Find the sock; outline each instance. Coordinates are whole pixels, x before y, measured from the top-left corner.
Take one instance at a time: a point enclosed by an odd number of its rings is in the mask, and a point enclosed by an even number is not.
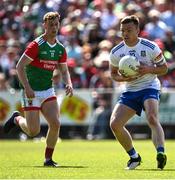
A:
[[[20,116],[18,116],[14,118],[14,123],[17,125],[19,125],[19,122],[21,118],[24,118]]]
[[[158,148],[157,146],[157,153],[164,153],[164,147],[163,146],[159,146]]]
[[[52,159],[52,155],[54,150],[55,149],[51,148],[46,147],[45,152],[45,157],[46,161]]]
[[[136,152],[134,148],[130,149],[132,150],[127,151],[128,155],[132,158],[137,158],[138,157],[138,153]]]

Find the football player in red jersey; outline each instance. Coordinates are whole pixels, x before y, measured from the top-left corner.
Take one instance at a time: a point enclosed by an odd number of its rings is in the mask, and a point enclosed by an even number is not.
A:
[[[56,38],[60,25],[59,21],[60,15],[56,12],[49,12],[44,15],[43,20],[44,33],[29,44],[18,62],[16,67],[19,79],[21,84],[22,90],[22,105],[25,114],[25,118],[21,116],[19,112],[15,111],[9,119],[4,126],[4,130],[7,134],[14,126],[18,125],[28,136],[35,137],[40,131],[40,118],[39,114],[41,111],[48,124],[48,130],[47,134],[46,141],[45,157],[44,166],[50,166],[55,167],[59,165],[52,160],[52,155],[59,135],[60,123],[59,119],[60,117],[59,107],[57,101],[56,95],[54,90],[53,85],[52,79],[54,70],[57,69],[61,72],[62,78],[65,84],[66,95],[71,96],[73,95],[73,90],[70,76],[67,65],[67,55],[66,51],[64,47]]]

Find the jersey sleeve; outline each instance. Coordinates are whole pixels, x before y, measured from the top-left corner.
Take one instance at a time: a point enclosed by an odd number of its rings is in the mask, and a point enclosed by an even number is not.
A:
[[[153,62],[158,65],[162,65],[162,64],[166,63],[165,59],[161,50],[158,46],[156,43],[156,45],[152,55]]]
[[[38,55],[38,46],[37,42],[34,41],[30,43],[29,44],[24,52],[25,55],[32,60],[36,59],[36,58]]]
[[[109,56],[110,56],[109,60],[110,58],[109,63],[113,66],[118,67],[119,65],[120,58],[118,58],[116,54],[112,53],[112,51],[111,51]]]
[[[68,62],[67,61],[67,53],[65,49],[64,52],[60,60],[59,59],[59,64],[64,63]]]

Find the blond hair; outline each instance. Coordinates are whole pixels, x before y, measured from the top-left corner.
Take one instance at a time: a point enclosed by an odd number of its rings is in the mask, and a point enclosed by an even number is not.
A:
[[[60,19],[60,14],[57,12],[49,12],[45,14],[43,18],[43,21],[46,22],[49,20],[55,20],[56,18]]]

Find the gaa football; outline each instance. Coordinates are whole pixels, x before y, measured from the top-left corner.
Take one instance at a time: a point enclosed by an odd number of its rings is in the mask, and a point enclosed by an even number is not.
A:
[[[138,67],[140,64],[136,57],[135,56],[127,55],[123,57],[122,57],[119,62],[119,70],[122,75],[127,76],[133,76],[137,75],[137,71],[136,71]]]

